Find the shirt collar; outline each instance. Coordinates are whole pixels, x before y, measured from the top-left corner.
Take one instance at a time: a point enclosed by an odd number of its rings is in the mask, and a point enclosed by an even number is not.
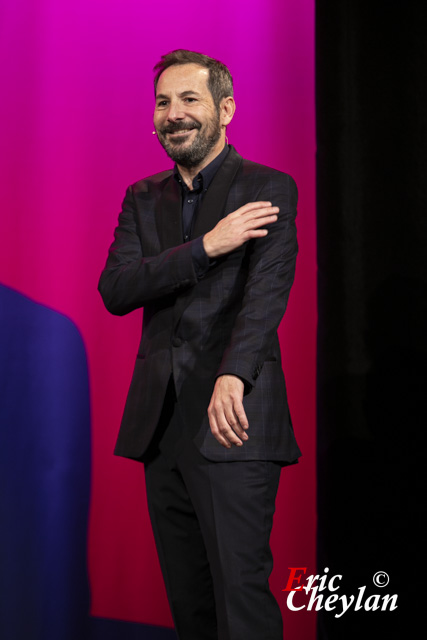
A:
[[[229,145],[225,143],[224,149],[215,158],[194,177],[192,185],[194,190],[202,189],[207,190],[215,175],[227,155],[229,151]],[[187,188],[184,181],[182,179],[176,164],[175,164],[173,172],[175,179],[180,183],[183,188]]]

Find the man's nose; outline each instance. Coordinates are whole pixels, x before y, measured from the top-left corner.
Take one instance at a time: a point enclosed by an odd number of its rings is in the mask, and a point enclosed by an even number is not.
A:
[[[174,121],[182,119],[186,116],[182,108],[182,105],[178,102],[171,102],[169,106],[169,109],[167,115],[167,119],[170,121]]]

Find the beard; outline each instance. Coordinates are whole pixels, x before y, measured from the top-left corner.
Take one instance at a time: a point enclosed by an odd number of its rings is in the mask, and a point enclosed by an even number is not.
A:
[[[194,120],[192,121],[170,123],[157,131],[159,141],[168,155],[173,161],[182,166],[188,168],[193,168],[199,165],[206,157],[214,147],[220,138],[221,134],[221,130],[219,114],[217,113],[210,121],[204,132],[201,123]],[[181,140],[170,141],[166,138],[168,133],[174,133],[186,129],[196,129],[198,130],[192,143],[188,144],[187,139]]]

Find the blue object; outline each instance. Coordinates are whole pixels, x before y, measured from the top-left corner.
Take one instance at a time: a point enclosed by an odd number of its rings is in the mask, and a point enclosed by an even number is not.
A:
[[[87,574],[87,533],[90,487],[90,412],[87,361],[82,339],[75,325],[66,317],[33,301],[13,290],[0,285],[0,637],[6,640],[81,640],[88,637],[89,588]]]

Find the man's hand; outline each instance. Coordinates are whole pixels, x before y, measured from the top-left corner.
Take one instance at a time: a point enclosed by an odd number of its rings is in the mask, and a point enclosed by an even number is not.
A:
[[[244,440],[249,440],[246,431],[249,427],[248,421],[244,410],[243,403],[244,383],[239,377],[232,375],[222,375],[216,381],[210,404],[208,408],[208,416],[212,433],[220,444],[229,449],[233,445],[242,446]]]
[[[241,207],[224,218],[209,232],[204,235],[203,240],[204,249],[209,258],[215,258],[226,254],[234,250],[252,238],[259,238],[268,235],[268,230],[259,228],[272,223],[277,220],[278,207],[273,207],[271,202],[262,201],[249,203]]]

